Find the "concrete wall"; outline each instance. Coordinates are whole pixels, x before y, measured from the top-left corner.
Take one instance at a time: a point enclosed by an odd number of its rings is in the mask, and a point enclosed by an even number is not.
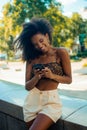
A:
[[[15,105],[11,103],[5,102],[7,101],[0,100],[0,130],[28,130],[25,123],[23,118],[23,114],[22,107],[21,107],[17,105]],[[87,130],[87,127],[82,125],[76,124],[65,120],[61,118],[60,120],[49,128],[49,130]]]

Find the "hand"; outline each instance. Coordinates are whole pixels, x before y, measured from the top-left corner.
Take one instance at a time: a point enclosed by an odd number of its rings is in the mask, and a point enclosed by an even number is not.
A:
[[[36,69],[34,69],[33,72],[35,76],[39,79],[41,79],[43,77],[43,73],[42,70]]]
[[[46,68],[42,70],[43,75],[41,76],[43,77],[52,79],[53,75],[52,71],[47,67],[44,67]]]

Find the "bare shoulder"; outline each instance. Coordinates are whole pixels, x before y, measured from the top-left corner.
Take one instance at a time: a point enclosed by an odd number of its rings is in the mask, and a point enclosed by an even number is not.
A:
[[[57,48],[57,52],[62,53],[67,53],[68,52],[66,48],[62,47],[58,47],[60,48]]]
[[[61,58],[67,56],[69,56],[69,54],[66,48],[62,47],[58,47],[60,48],[56,48],[57,55]]]

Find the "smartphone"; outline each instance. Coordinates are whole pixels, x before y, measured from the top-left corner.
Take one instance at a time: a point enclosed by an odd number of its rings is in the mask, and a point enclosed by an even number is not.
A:
[[[33,69],[37,69],[41,70],[45,68],[43,64],[35,64],[34,66],[33,64]]]

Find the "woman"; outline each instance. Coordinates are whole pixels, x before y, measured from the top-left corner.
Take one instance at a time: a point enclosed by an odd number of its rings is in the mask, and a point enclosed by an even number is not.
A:
[[[18,47],[22,49],[23,51],[23,60],[26,61],[26,78],[25,87],[29,92],[25,100],[23,108],[24,115],[24,119],[27,125],[29,130],[46,130],[61,117],[62,111],[62,107],[58,94],[57,88],[60,82],[61,83],[65,84],[69,84],[72,82],[71,69],[69,56],[67,52],[64,48],[56,48],[52,46],[52,27],[48,21],[42,18],[35,19],[34,17],[29,23],[24,24],[23,29],[20,35],[15,42],[17,43]]]

